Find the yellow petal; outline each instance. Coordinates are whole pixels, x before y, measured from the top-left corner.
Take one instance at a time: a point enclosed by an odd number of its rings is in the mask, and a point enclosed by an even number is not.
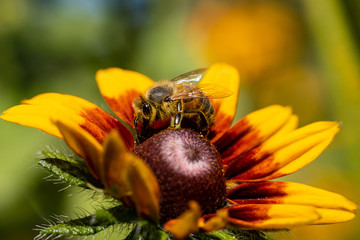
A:
[[[305,139],[309,137],[312,139],[317,139],[321,141],[328,138],[328,135],[332,136],[331,139],[339,130],[339,123],[335,122],[321,121],[322,122],[317,122],[307,125],[292,132],[280,141],[276,140],[267,143],[265,147],[269,152],[274,152],[281,148],[283,148],[301,140]],[[303,144],[308,145],[306,142]]]
[[[229,224],[233,224],[240,228],[245,229],[287,229],[303,225],[310,224],[318,220],[320,216],[314,208],[309,206],[303,206],[287,204],[249,204],[247,205],[238,205],[226,208],[229,213],[229,219],[228,217]]]
[[[227,226],[228,222],[228,211],[225,209],[220,209],[222,210],[218,210],[216,214],[207,220],[206,222],[202,219],[200,219],[199,224],[199,226],[203,231],[208,232],[216,231],[221,229]]]
[[[278,159],[278,162],[288,163],[277,171],[272,174],[266,179],[271,179],[290,174],[300,169],[314,160],[320,155],[331,142],[339,130],[339,124],[335,122],[318,122],[313,124],[306,126],[298,131],[294,131],[293,134],[289,134],[288,142],[295,141],[291,144],[290,144],[275,152],[274,157]],[[287,141],[284,137],[283,142]],[[316,129],[318,129],[318,133],[317,134]]]
[[[297,123],[297,117],[293,115],[291,108],[278,105],[273,105],[268,107],[258,110],[249,114],[237,123],[222,136],[215,144],[218,150],[221,154],[223,163],[227,163],[231,161],[246,152],[259,145],[269,138],[278,134],[281,135],[285,132],[293,130]]]
[[[346,222],[351,220],[356,217],[354,212],[352,212],[336,209],[325,209],[319,208],[321,209],[316,209],[319,214],[320,214],[321,218],[313,223],[311,224],[330,224],[335,223]]]
[[[110,107],[119,118],[131,126],[133,126],[134,112],[132,107],[132,103],[133,99],[138,97],[154,84],[152,80],[144,75],[133,71],[116,68],[107,68],[109,69],[99,70],[96,75],[96,79],[101,93]]]
[[[270,141],[274,141],[274,139],[283,137],[285,135],[295,130],[298,126],[298,116],[294,115],[291,115],[287,122],[273,135],[268,139],[264,142]]]
[[[212,100],[213,106],[215,110],[215,123],[211,129],[213,137],[212,141],[216,141],[230,126],[232,122],[235,115],[238,97],[240,82],[238,71],[233,67],[227,64],[223,63],[218,63],[212,65],[209,67],[201,81],[201,84],[213,84],[226,89],[231,90],[233,94],[230,96],[225,98],[215,99]]]
[[[326,208],[341,209],[352,212],[356,210],[357,206],[353,203],[342,196],[342,195],[321,189],[305,185],[304,184],[287,182],[285,192],[286,190],[287,195],[291,195],[291,198],[287,197],[285,202],[297,203],[295,202],[314,206],[320,208]]]
[[[155,221],[159,221],[159,208],[160,190],[155,176],[150,168],[139,158],[133,154],[127,151],[124,143],[121,139],[117,132],[111,132],[105,141],[103,159],[101,168],[101,178],[105,186],[107,192],[114,197],[120,199],[124,197],[130,196],[137,209],[138,213],[148,217]]]
[[[228,177],[243,181],[262,181],[277,178],[294,172],[316,159],[329,144],[339,130],[339,124],[335,122],[316,122],[291,132],[279,138],[275,138],[267,142],[237,159],[228,165],[227,174]]]
[[[284,182],[269,181],[267,182],[247,183],[243,183],[232,189],[228,193],[228,197],[234,202],[240,205],[257,204],[287,204],[309,206],[314,207],[320,216],[320,218],[312,224],[320,224],[341,222],[351,220],[355,215],[354,213],[357,208],[357,206],[346,198],[339,194],[298,183]]]
[[[80,127],[76,125],[58,121],[54,123],[58,128],[67,144],[73,151],[83,158],[88,167],[90,171],[95,177],[99,179],[99,167],[101,156],[103,149],[100,143],[89,133]]]
[[[227,180],[226,183],[226,191],[229,192],[239,186],[241,183],[240,183],[236,181]]]
[[[284,203],[298,204],[307,205],[315,207],[321,218],[312,224],[321,224],[336,223],[341,222],[348,221],[355,217],[355,211],[358,207],[354,203],[347,199],[343,196],[339,194],[321,189],[297,183],[293,183],[287,182],[284,191],[286,191],[287,195],[284,199]]]
[[[176,219],[171,220],[167,222],[164,226],[164,229],[168,231],[177,239],[182,239],[186,237],[190,234],[198,231],[198,221],[201,216],[201,211],[200,207],[198,203],[194,201],[190,201],[189,204],[189,209],[182,214],[181,216]]]
[[[24,100],[21,105],[15,106],[5,111],[0,117],[1,118],[7,121],[17,123],[22,125],[39,129],[47,133],[55,136],[63,139],[63,137],[54,122],[58,121],[70,123],[74,125],[79,126],[87,131],[97,139],[101,143],[107,133],[114,129],[118,131],[126,141],[127,147],[132,148],[134,140],[131,133],[124,125],[111,115],[101,109],[97,106],[81,98],[65,94],[51,93],[45,93],[34,97],[28,100]]]

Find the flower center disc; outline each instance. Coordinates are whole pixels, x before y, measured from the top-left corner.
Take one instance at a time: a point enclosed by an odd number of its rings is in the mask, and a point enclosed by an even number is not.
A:
[[[174,129],[163,131],[146,140],[135,148],[135,154],[143,159],[153,171],[157,178],[161,190],[160,209],[161,223],[174,218],[182,214],[188,207],[188,203],[191,199],[197,201],[200,205],[204,214],[209,213],[214,213],[216,209],[223,207],[226,196],[226,187],[220,155],[209,141],[205,139],[199,134],[187,129]]]

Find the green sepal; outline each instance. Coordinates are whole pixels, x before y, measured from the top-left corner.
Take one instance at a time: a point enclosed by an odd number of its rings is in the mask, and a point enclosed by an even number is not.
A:
[[[208,233],[197,232],[189,235],[186,239],[193,240],[239,240],[272,240],[264,231],[256,230],[238,230],[227,228],[214,232]],[[143,240],[147,239],[154,240],[176,240],[171,234],[166,231],[159,225],[150,222],[144,221],[139,221],[133,228],[132,230],[124,240]]]
[[[267,236],[265,232],[258,230],[238,230],[227,228],[223,229],[222,229],[215,232],[207,233],[195,233],[190,235],[189,238],[191,240],[227,240],[231,239],[233,240],[237,239],[244,240],[271,240],[271,238]]]
[[[40,231],[40,235],[63,235],[80,236],[93,235],[99,232],[104,230],[110,226],[116,223],[116,218],[112,214],[105,210],[98,210],[95,214],[82,218],[77,219],[62,223],[57,224],[46,228]]]
[[[271,239],[266,233],[266,232],[259,230],[239,230],[228,228],[227,228],[223,230],[222,231],[235,236],[236,237],[243,237],[239,239],[250,240],[271,240]]]
[[[78,163],[84,161],[80,158],[78,157],[71,157],[65,154],[61,153],[57,150],[53,151],[49,150],[43,150],[42,152],[41,150],[42,158],[54,158],[59,159],[73,163]]]
[[[154,223],[146,221],[140,221],[135,225],[133,226],[132,230],[127,236],[124,240],[164,240],[169,239],[169,236],[167,232],[163,230],[160,226]]]
[[[72,220],[68,221],[61,221],[57,224],[53,224],[40,230],[40,236],[46,236],[50,235],[55,236],[59,235],[64,236],[82,236],[93,235],[99,232],[103,231],[109,227],[115,225],[126,225],[130,226],[137,221],[137,217],[136,213],[132,209],[126,208],[122,206],[118,206],[108,209],[100,209],[96,211],[96,213],[85,217]]]
[[[68,184],[77,186],[85,188],[90,188],[89,184],[97,188],[103,188],[102,184],[97,180],[93,176],[88,170],[88,169],[84,162],[80,160],[76,160],[73,158],[69,157],[57,152],[43,151],[42,153],[45,158],[42,159],[37,162],[38,164],[47,170],[61,181]]]
[[[264,231],[258,230],[239,230],[230,228],[226,228],[224,229],[218,230],[218,231],[206,234],[194,234],[195,236],[198,235],[202,235],[195,238],[191,238],[189,239],[210,240],[222,240],[231,239],[252,240],[271,240],[271,239]]]

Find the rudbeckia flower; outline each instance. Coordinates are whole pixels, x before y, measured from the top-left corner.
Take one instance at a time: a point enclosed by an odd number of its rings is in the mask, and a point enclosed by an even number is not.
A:
[[[102,191],[111,198],[119,200],[127,209],[136,209],[137,218],[148,220],[165,232],[169,232],[176,238],[181,239],[197,232],[215,232],[224,228],[252,230],[270,230],[290,229],[297,226],[313,224],[325,224],[343,222],[354,218],[357,206],[339,194],[292,182],[269,181],[297,171],[314,160],[327,147],[339,130],[339,124],[335,122],[316,122],[297,129],[297,116],[293,114],[291,108],[277,105],[270,106],[249,114],[236,123],[232,124],[238,99],[239,77],[235,68],[226,64],[214,64],[208,68],[201,80],[201,84],[216,84],[234,92],[231,96],[219,99],[210,99],[214,108],[215,121],[207,138],[192,130],[183,128],[163,130],[139,144],[134,141],[134,110],[132,106],[133,100],[144,94],[155,82],[140,73],[116,68],[112,68],[98,71],[96,78],[101,93],[117,118],[84,99],[69,95],[54,93],[41,94],[5,111],[0,117],[4,120],[35,128],[65,140],[68,146],[85,162],[87,171],[91,177],[83,177],[87,187]],[[107,221],[106,226],[124,221],[117,216],[118,212],[112,209],[111,213],[115,220]],[[69,161],[68,172],[74,177],[71,167],[73,162]],[[225,233],[216,236],[221,239]]]

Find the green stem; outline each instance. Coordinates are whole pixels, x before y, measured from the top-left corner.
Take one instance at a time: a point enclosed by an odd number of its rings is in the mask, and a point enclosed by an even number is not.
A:
[[[358,148],[360,140],[358,133],[360,132],[360,126],[359,122],[360,116],[360,91],[359,87],[360,73],[360,64],[358,52],[349,28],[342,4],[341,0],[303,0],[306,15],[317,51],[326,82],[326,86],[328,91],[332,112],[337,119],[336,120],[344,122],[339,136],[340,140],[336,142],[342,142],[345,155],[345,159],[352,164],[351,168],[355,171],[360,168],[360,152]]]

